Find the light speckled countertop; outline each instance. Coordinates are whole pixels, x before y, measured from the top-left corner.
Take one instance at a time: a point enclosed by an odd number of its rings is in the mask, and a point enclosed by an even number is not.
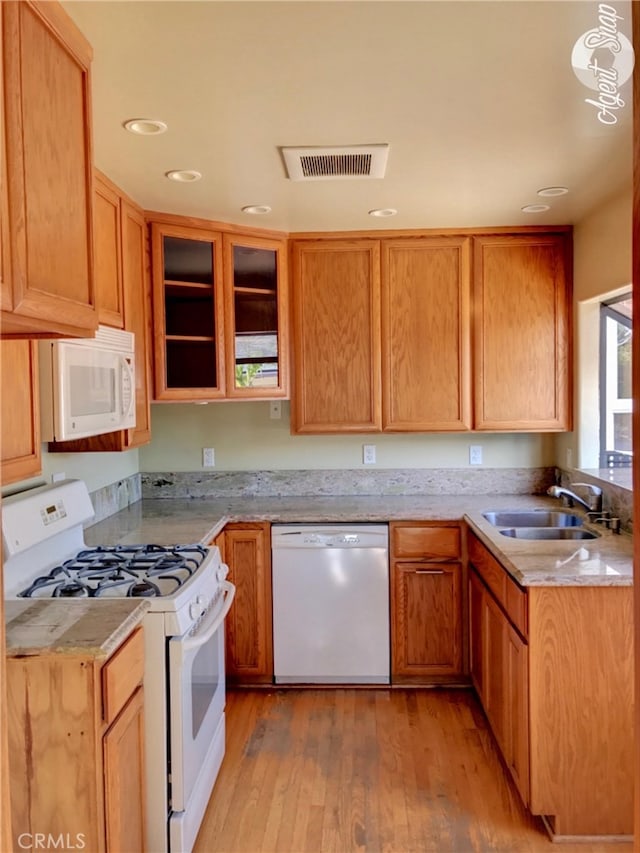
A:
[[[146,543],[167,544],[208,543],[230,521],[267,521],[272,523],[381,522],[400,520],[466,520],[477,535],[522,586],[575,585],[603,586],[632,584],[632,537],[627,534],[614,534],[599,525],[592,526],[602,535],[594,540],[533,541],[513,539],[501,535],[481,514],[489,510],[542,508],[560,509],[560,502],[551,498],[525,495],[457,496],[383,496],[374,497],[307,497],[167,499],[145,499],[85,530],[85,538],[89,545]]]
[[[13,657],[43,654],[67,654],[99,659],[106,659],[115,651],[140,622],[149,606],[148,601],[137,599],[116,599],[97,601],[86,599],[68,600],[50,599],[5,600],[6,645],[8,656]]]

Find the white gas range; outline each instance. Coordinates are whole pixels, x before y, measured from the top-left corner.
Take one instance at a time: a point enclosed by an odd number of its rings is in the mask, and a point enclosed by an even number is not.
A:
[[[218,548],[191,544],[171,546],[141,545],[86,547],[82,526],[95,515],[85,483],[76,479],[41,487],[2,500],[2,524],[4,543],[4,585],[6,598],[93,598],[97,608],[107,597],[144,597],[151,605],[144,618],[145,650],[145,741],[147,792],[147,846],[153,853],[184,853],[191,850],[224,756],[225,746],[225,717],[224,622],[236,590],[225,578],[229,569],[221,562]]]

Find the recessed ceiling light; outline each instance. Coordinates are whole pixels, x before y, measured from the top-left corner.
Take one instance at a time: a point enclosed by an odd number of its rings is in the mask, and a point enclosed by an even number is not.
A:
[[[537,191],[537,195],[544,197],[553,197],[565,195],[569,192],[569,188],[562,186],[553,186],[549,187],[543,188]]]
[[[530,204],[521,208],[522,212],[529,213],[537,213],[544,212],[550,210],[550,206],[545,204]]]
[[[158,120],[138,118],[124,122],[124,128],[133,133],[140,135],[156,135],[164,133],[168,129],[166,123]]]
[[[369,216],[382,217],[388,217],[396,215],[398,213],[397,209],[391,208],[384,208],[380,209],[373,209],[368,211]]]
[[[257,205],[247,205],[242,207],[241,211],[248,214],[261,215],[270,213],[272,209],[270,206],[262,204]]]
[[[201,179],[202,175],[200,172],[193,170],[174,170],[166,173],[166,177],[172,181],[184,183],[189,183],[197,181]]]

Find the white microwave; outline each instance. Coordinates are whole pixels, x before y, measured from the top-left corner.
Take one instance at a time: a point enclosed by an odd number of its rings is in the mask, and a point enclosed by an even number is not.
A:
[[[135,396],[135,373],[134,334],[129,332],[100,325],[94,338],[65,339],[41,341],[39,347],[40,397],[42,441],[63,441],[87,437],[134,427],[136,415]]]

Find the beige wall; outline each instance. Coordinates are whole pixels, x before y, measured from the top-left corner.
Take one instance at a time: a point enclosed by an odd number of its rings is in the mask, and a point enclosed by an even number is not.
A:
[[[631,236],[632,218],[632,194],[630,189],[616,195],[575,226],[574,231],[574,298],[577,302],[592,299],[629,284],[631,280],[631,264],[632,242]]]
[[[482,445],[484,467],[534,467],[554,464],[554,439],[553,435],[509,434],[444,434],[325,436],[291,436],[289,429],[289,403],[283,403],[282,420],[270,420],[268,402],[238,402],[233,403],[214,403],[204,406],[185,404],[157,404],[152,407],[153,443],[140,449],[140,470],[145,472],[166,471],[193,471],[202,469],[202,447],[214,447],[216,459],[215,470],[344,469],[362,467],[362,444],[376,444],[378,468],[412,467],[417,468],[467,467],[469,460],[469,445]]]
[[[631,280],[631,254],[632,250],[631,227],[632,196],[630,189],[616,195],[574,227],[574,315],[575,331],[574,342],[575,372],[575,428],[573,433],[558,436],[556,446],[556,464],[565,467],[595,468],[598,463],[599,425],[599,305],[602,298],[629,287]]]
[[[217,470],[355,468],[362,466],[362,444],[376,444],[378,468],[408,467],[427,468],[468,467],[469,445],[482,445],[485,467],[533,467],[556,464],[566,467],[594,467],[589,448],[597,444],[598,306],[601,296],[629,285],[631,274],[631,191],[616,195],[574,228],[574,293],[576,305],[576,429],[571,434],[449,434],[322,436],[291,436],[289,430],[289,405],[285,402],[281,421],[270,420],[268,402],[208,404],[208,406],[156,404],[152,408],[153,441],[150,445],[129,453],[89,454],[43,454],[43,477],[11,486],[8,490],[44,481],[49,482],[53,473],[64,472],[67,476],[85,479],[91,491],[139,471],[202,471],[201,447],[215,447]]]
[[[3,489],[3,494],[10,493],[39,484],[51,482],[53,474],[64,473],[67,478],[84,479],[90,492],[130,476],[139,470],[138,449],[122,453],[48,453],[44,444],[42,454],[42,475],[37,478],[10,485]]]

